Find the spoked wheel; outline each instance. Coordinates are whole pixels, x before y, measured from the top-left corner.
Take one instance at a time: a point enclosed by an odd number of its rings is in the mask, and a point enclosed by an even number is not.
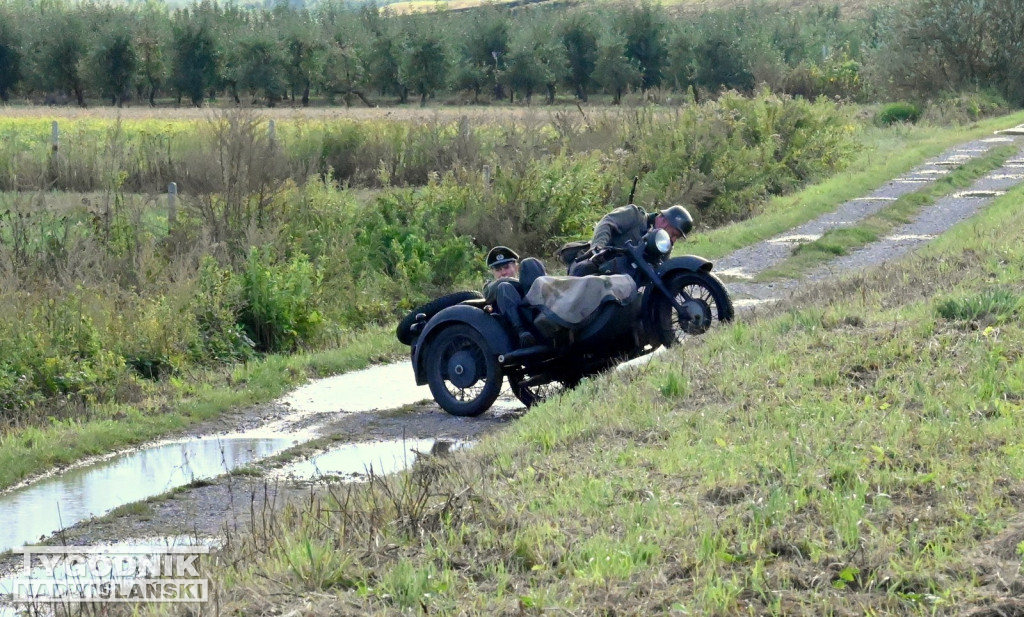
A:
[[[457,416],[478,416],[491,407],[499,394],[502,382],[501,369],[485,338],[471,326],[455,325],[444,330],[431,343],[426,355],[428,384],[435,401],[447,412]]]
[[[731,299],[723,284],[715,275],[705,272],[686,272],[675,276],[666,281],[666,285],[682,306],[683,311],[678,311],[668,302],[661,298],[654,308],[659,341],[667,347],[682,341],[686,336],[693,336],[705,333],[716,321],[727,322],[733,319],[734,311]]]
[[[543,382],[532,382],[529,376],[519,372],[507,374],[509,385],[515,397],[528,408],[543,402],[575,387],[580,382],[580,378],[575,378],[563,380],[554,380]]]

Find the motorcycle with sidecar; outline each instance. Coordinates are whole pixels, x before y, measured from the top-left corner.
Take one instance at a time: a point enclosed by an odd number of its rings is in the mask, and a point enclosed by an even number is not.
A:
[[[524,314],[538,344],[522,348],[506,319],[492,310],[480,293],[470,291],[447,295],[410,312],[397,328],[398,340],[410,346],[416,384],[428,386],[436,402],[447,412],[459,416],[477,416],[488,410],[498,397],[506,377],[513,394],[528,407],[620,363],[681,342],[684,338],[706,332],[714,323],[733,320],[733,303],[723,283],[711,272],[713,263],[699,256],[689,255],[670,258],[672,244],[667,233],[661,229],[649,231],[640,241],[622,248],[607,247],[588,255],[598,273],[586,277],[541,276],[526,291]]]

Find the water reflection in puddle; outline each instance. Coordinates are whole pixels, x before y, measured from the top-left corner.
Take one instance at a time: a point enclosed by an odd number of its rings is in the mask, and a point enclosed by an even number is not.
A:
[[[773,243],[803,243],[812,242],[822,237],[822,234],[793,234],[791,235],[786,235],[773,238],[767,241]]]
[[[733,306],[735,310],[745,310],[762,305],[776,302],[777,300],[773,298],[747,298],[743,299],[733,299]]]
[[[929,234],[899,234],[886,237],[886,240],[897,242],[920,241],[926,241],[934,239],[936,236]]]
[[[723,278],[749,280],[754,276],[742,267],[735,267],[731,268],[727,268],[714,271],[718,277]]]
[[[351,412],[362,412],[383,409],[393,409],[431,398],[428,386],[416,386],[410,361],[377,366],[354,372],[317,380],[299,388],[280,401],[299,414],[312,414],[342,411]]]
[[[61,528],[70,526],[90,517],[104,514],[115,507],[145,499],[198,480],[207,479],[282,451],[293,444],[295,437],[257,438],[230,436],[214,436],[169,443],[119,455],[86,467],[69,470],[56,477],[45,479],[0,495],[0,510],[4,524],[0,529],[0,552],[31,543]]]
[[[462,441],[435,439],[409,439],[378,442],[370,442],[345,444],[305,460],[290,464],[272,473],[272,477],[276,477],[302,481],[314,480],[323,477],[359,477],[371,472],[378,475],[388,474],[403,470],[411,466],[419,455],[442,455],[452,451],[469,447],[470,443]]]
[[[971,190],[954,193],[951,197],[955,198],[988,198],[1000,196],[1005,193],[1005,191],[993,190]]]

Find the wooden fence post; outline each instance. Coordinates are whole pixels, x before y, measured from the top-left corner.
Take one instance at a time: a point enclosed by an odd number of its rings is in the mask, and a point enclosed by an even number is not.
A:
[[[176,206],[177,186],[175,182],[171,182],[168,186],[168,224],[169,232],[176,222]]]
[[[51,140],[52,152],[56,153],[59,149],[59,127],[57,121],[53,121],[51,127]]]

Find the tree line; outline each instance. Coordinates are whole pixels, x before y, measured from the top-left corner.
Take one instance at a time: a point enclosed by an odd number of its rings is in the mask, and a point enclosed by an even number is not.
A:
[[[852,17],[842,15],[838,5],[782,10],[766,4],[678,15],[646,0],[637,5],[539,5],[516,8],[486,6],[470,11],[395,15],[372,4],[355,6],[328,0],[308,9],[279,4],[271,8],[250,8],[204,0],[183,8],[171,8],[157,0],[130,5],[54,0],[0,0],[0,100],[19,97],[37,102],[84,104],[98,97],[114,105],[171,98],[178,104],[200,105],[222,96],[244,103],[308,105],[317,96],[331,103],[426,102],[433,97],[450,96],[469,103],[495,99],[531,102],[537,95],[552,103],[561,92],[585,102],[594,93],[608,94],[616,104],[626,92],[643,91],[655,98],[667,92],[690,92],[697,97],[727,89],[749,91],[763,83],[775,91],[812,97],[822,95],[861,99],[932,96],[942,91],[987,90],[1016,104],[1024,103],[1024,15],[1011,0],[918,0]]]

